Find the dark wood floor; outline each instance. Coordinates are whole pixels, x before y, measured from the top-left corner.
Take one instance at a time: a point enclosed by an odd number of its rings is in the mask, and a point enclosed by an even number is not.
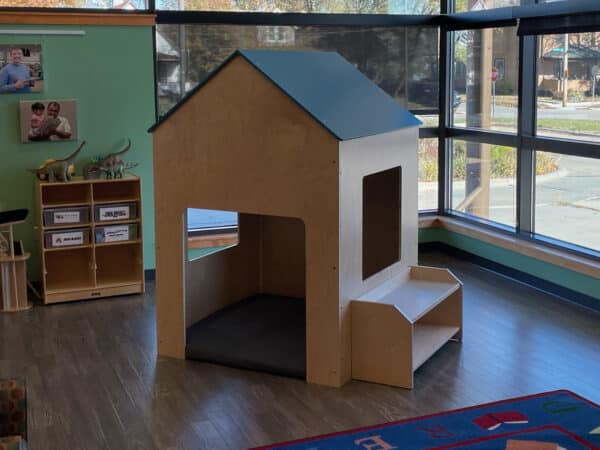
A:
[[[191,449],[232,450],[400,419],[509,397],[564,388],[600,403],[600,315],[498,276],[460,260],[436,253],[424,255],[422,264],[448,266],[464,281],[464,343],[449,343],[416,373],[416,386],[412,391],[354,381],[339,389],[307,385],[303,381],[192,362],[156,358],[152,285],[146,295],[41,307],[23,313],[0,315],[0,377],[26,375],[28,384],[30,429],[30,449]]]

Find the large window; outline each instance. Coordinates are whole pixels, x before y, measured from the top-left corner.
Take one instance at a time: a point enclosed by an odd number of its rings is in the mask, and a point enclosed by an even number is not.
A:
[[[600,252],[600,160],[588,158],[544,152],[537,152],[536,159],[536,174],[535,229],[536,233],[595,250]]]
[[[450,33],[453,59],[447,65],[451,69],[451,98],[459,97],[458,105],[447,105],[450,116],[450,137],[449,153],[451,172],[447,175],[451,191],[446,209],[468,218],[485,219],[489,225],[500,224],[505,231],[507,225],[518,233],[573,250],[597,255],[600,250],[600,162],[600,145],[596,148],[593,144],[600,143],[600,91],[600,32],[571,33],[554,35],[524,36],[520,43],[514,26],[461,31]],[[548,150],[535,152],[536,147]],[[519,53],[526,56],[519,61]]]
[[[456,140],[452,140],[452,209],[456,211],[510,226],[515,226],[516,222],[516,149],[511,147]]]
[[[439,172],[438,157],[438,138],[419,139],[419,145],[418,160],[419,164],[418,183],[418,206],[419,210],[434,210],[438,209]]]
[[[588,32],[586,33],[577,33],[540,36],[538,40],[537,107],[537,135],[600,142],[600,58],[600,32]]]
[[[593,233],[600,226],[600,161],[600,86],[600,30],[565,33],[533,36],[527,33],[558,29],[530,15],[537,7],[541,15],[553,10],[564,19],[564,8],[540,5],[551,0],[429,0],[323,1],[260,1],[156,0],[160,23],[161,10],[219,11],[219,23],[172,24],[173,13],[163,12],[169,23],[157,25],[158,110],[162,115],[237,48],[306,49],[337,51],[406,108],[419,115],[424,127],[420,133],[418,202],[420,211],[437,210],[527,237],[595,255],[600,254],[600,233]],[[439,28],[413,17],[403,21],[393,14],[444,14],[439,5],[469,16],[439,17],[440,23],[447,21],[449,32],[440,41]],[[342,13],[346,16],[327,16],[326,25],[310,14],[297,25],[291,25],[280,12],[312,13]],[[243,25],[232,12],[256,12],[269,13],[267,22],[280,25],[246,24],[249,15],[243,15]],[[208,210],[190,217],[190,225],[199,229],[212,226],[216,216]],[[438,100],[442,92],[448,100],[439,115]],[[515,7],[497,12],[476,13],[502,7]],[[438,149],[438,135],[446,136],[446,142]],[[440,86],[440,66],[447,71]],[[566,28],[573,28],[575,22],[569,19]],[[233,19],[230,24],[220,16]],[[374,14],[362,20],[362,14]],[[347,15],[356,14],[356,22]],[[197,17],[193,12],[184,17]]]
[[[234,11],[257,12],[287,13],[291,12],[300,13],[345,13],[368,14],[436,14],[440,12],[440,0],[402,0],[398,1],[386,0],[248,0],[157,0],[157,9],[170,10]]]
[[[237,48],[306,49],[337,51],[399,102],[413,111],[437,109],[439,80],[438,65],[438,29],[434,27],[393,27],[270,26],[219,25],[159,25],[157,29],[157,52],[159,113],[163,114],[175,104],[185,93],[201,81]]]
[[[512,132],[516,132],[517,125],[518,87],[518,41],[515,27],[458,31],[454,33],[454,41],[452,89],[452,113],[453,126]]]

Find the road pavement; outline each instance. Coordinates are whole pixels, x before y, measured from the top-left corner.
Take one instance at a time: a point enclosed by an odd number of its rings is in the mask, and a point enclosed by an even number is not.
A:
[[[559,168],[553,173],[537,177],[536,187],[535,229],[537,233],[600,251],[600,160],[561,155],[558,162]],[[489,219],[501,223],[514,226],[516,221],[516,179],[495,179],[491,181]],[[435,183],[421,183],[419,193],[419,207],[423,209],[435,207],[436,195]],[[452,202],[455,207],[465,198],[465,181],[455,181],[453,185]]]
[[[597,103],[585,102],[571,102],[565,108],[560,101],[552,100],[539,100],[537,114],[538,119],[562,119],[571,121],[584,120],[589,120],[600,121],[600,97]],[[496,118],[502,121],[492,125],[491,129],[501,131],[516,132],[518,115],[516,103],[514,106],[507,106],[503,104],[494,106],[492,118],[492,124]],[[570,139],[600,142],[600,133],[584,132],[579,132],[576,130],[555,130],[542,127],[538,129],[538,134],[542,136],[559,137]],[[464,102],[455,109],[454,120],[457,126],[464,126],[465,121],[466,107]]]

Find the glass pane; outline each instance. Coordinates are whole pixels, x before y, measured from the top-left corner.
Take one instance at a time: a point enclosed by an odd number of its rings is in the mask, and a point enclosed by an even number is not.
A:
[[[132,10],[147,9],[147,0],[0,0],[0,7],[36,7],[59,8],[83,8],[106,9],[115,9]]]
[[[440,10],[440,0],[401,0],[397,1],[381,0],[358,1],[350,0],[266,0],[233,0],[156,0],[157,9],[174,10],[234,11],[252,12],[297,13],[345,13],[368,14],[438,14]]]
[[[454,140],[452,144],[452,172],[453,176],[452,189],[452,208],[457,211],[476,216],[510,226],[516,226],[516,149],[511,147]]]
[[[438,208],[438,138],[419,139],[419,148],[418,155],[419,163],[418,186],[418,206],[419,210],[429,210]]]
[[[511,6],[518,6],[522,5],[533,4],[535,0],[488,0],[484,1],[480,0],[454,0],[454,12],[460,12],[475,11],[489,9]]]
[[[542,152],[536,152],[536,183],[535,232],[574,244],[600,251],[600,160],[596,159]]]
[[[516,132],[517,126],[518,92],[518,41],[515,27],[459,31],[454,33],[454,67],[452,83],[453,125],[457,127],[468,127],[509,132]]]
[[[580,33],[539,36],[537,95],[537,134],[554,137],[600,142],[600,32]]]
[[[422,115],[424,114],[420,114],[416,116],[422,123],[421,127],[438,127],[439,125],[439,114],[434,114],[432,115],[428,114]]]
[[[438,32],[437,28],[293,26],[196,25],[158,25],[157,30],[157,53],[159,113],[163,114],[171,107],[189,90],[202,80],[237,48],[309,49],[337,51],[404,106],[414,109],[438,109]]]
[[[237,212],[231,211],[201,209],[187,208],[187,221],[188,231],[208,229],[215,229],[235,227],[237,226],[238,222]]]

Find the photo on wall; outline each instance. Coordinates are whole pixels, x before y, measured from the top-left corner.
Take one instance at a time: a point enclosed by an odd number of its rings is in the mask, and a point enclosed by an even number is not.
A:
[[[21,142],[57,141],[77,140],[77,125],[76,100],[36,100],[34,101],[20,101],[20,116]]]
[[[13,44],[9,45],[3,44],[0,47],[0,94],[15,93],[38,93],[44,90],[43,72],[42,63],[42,49],[40,44]]]

